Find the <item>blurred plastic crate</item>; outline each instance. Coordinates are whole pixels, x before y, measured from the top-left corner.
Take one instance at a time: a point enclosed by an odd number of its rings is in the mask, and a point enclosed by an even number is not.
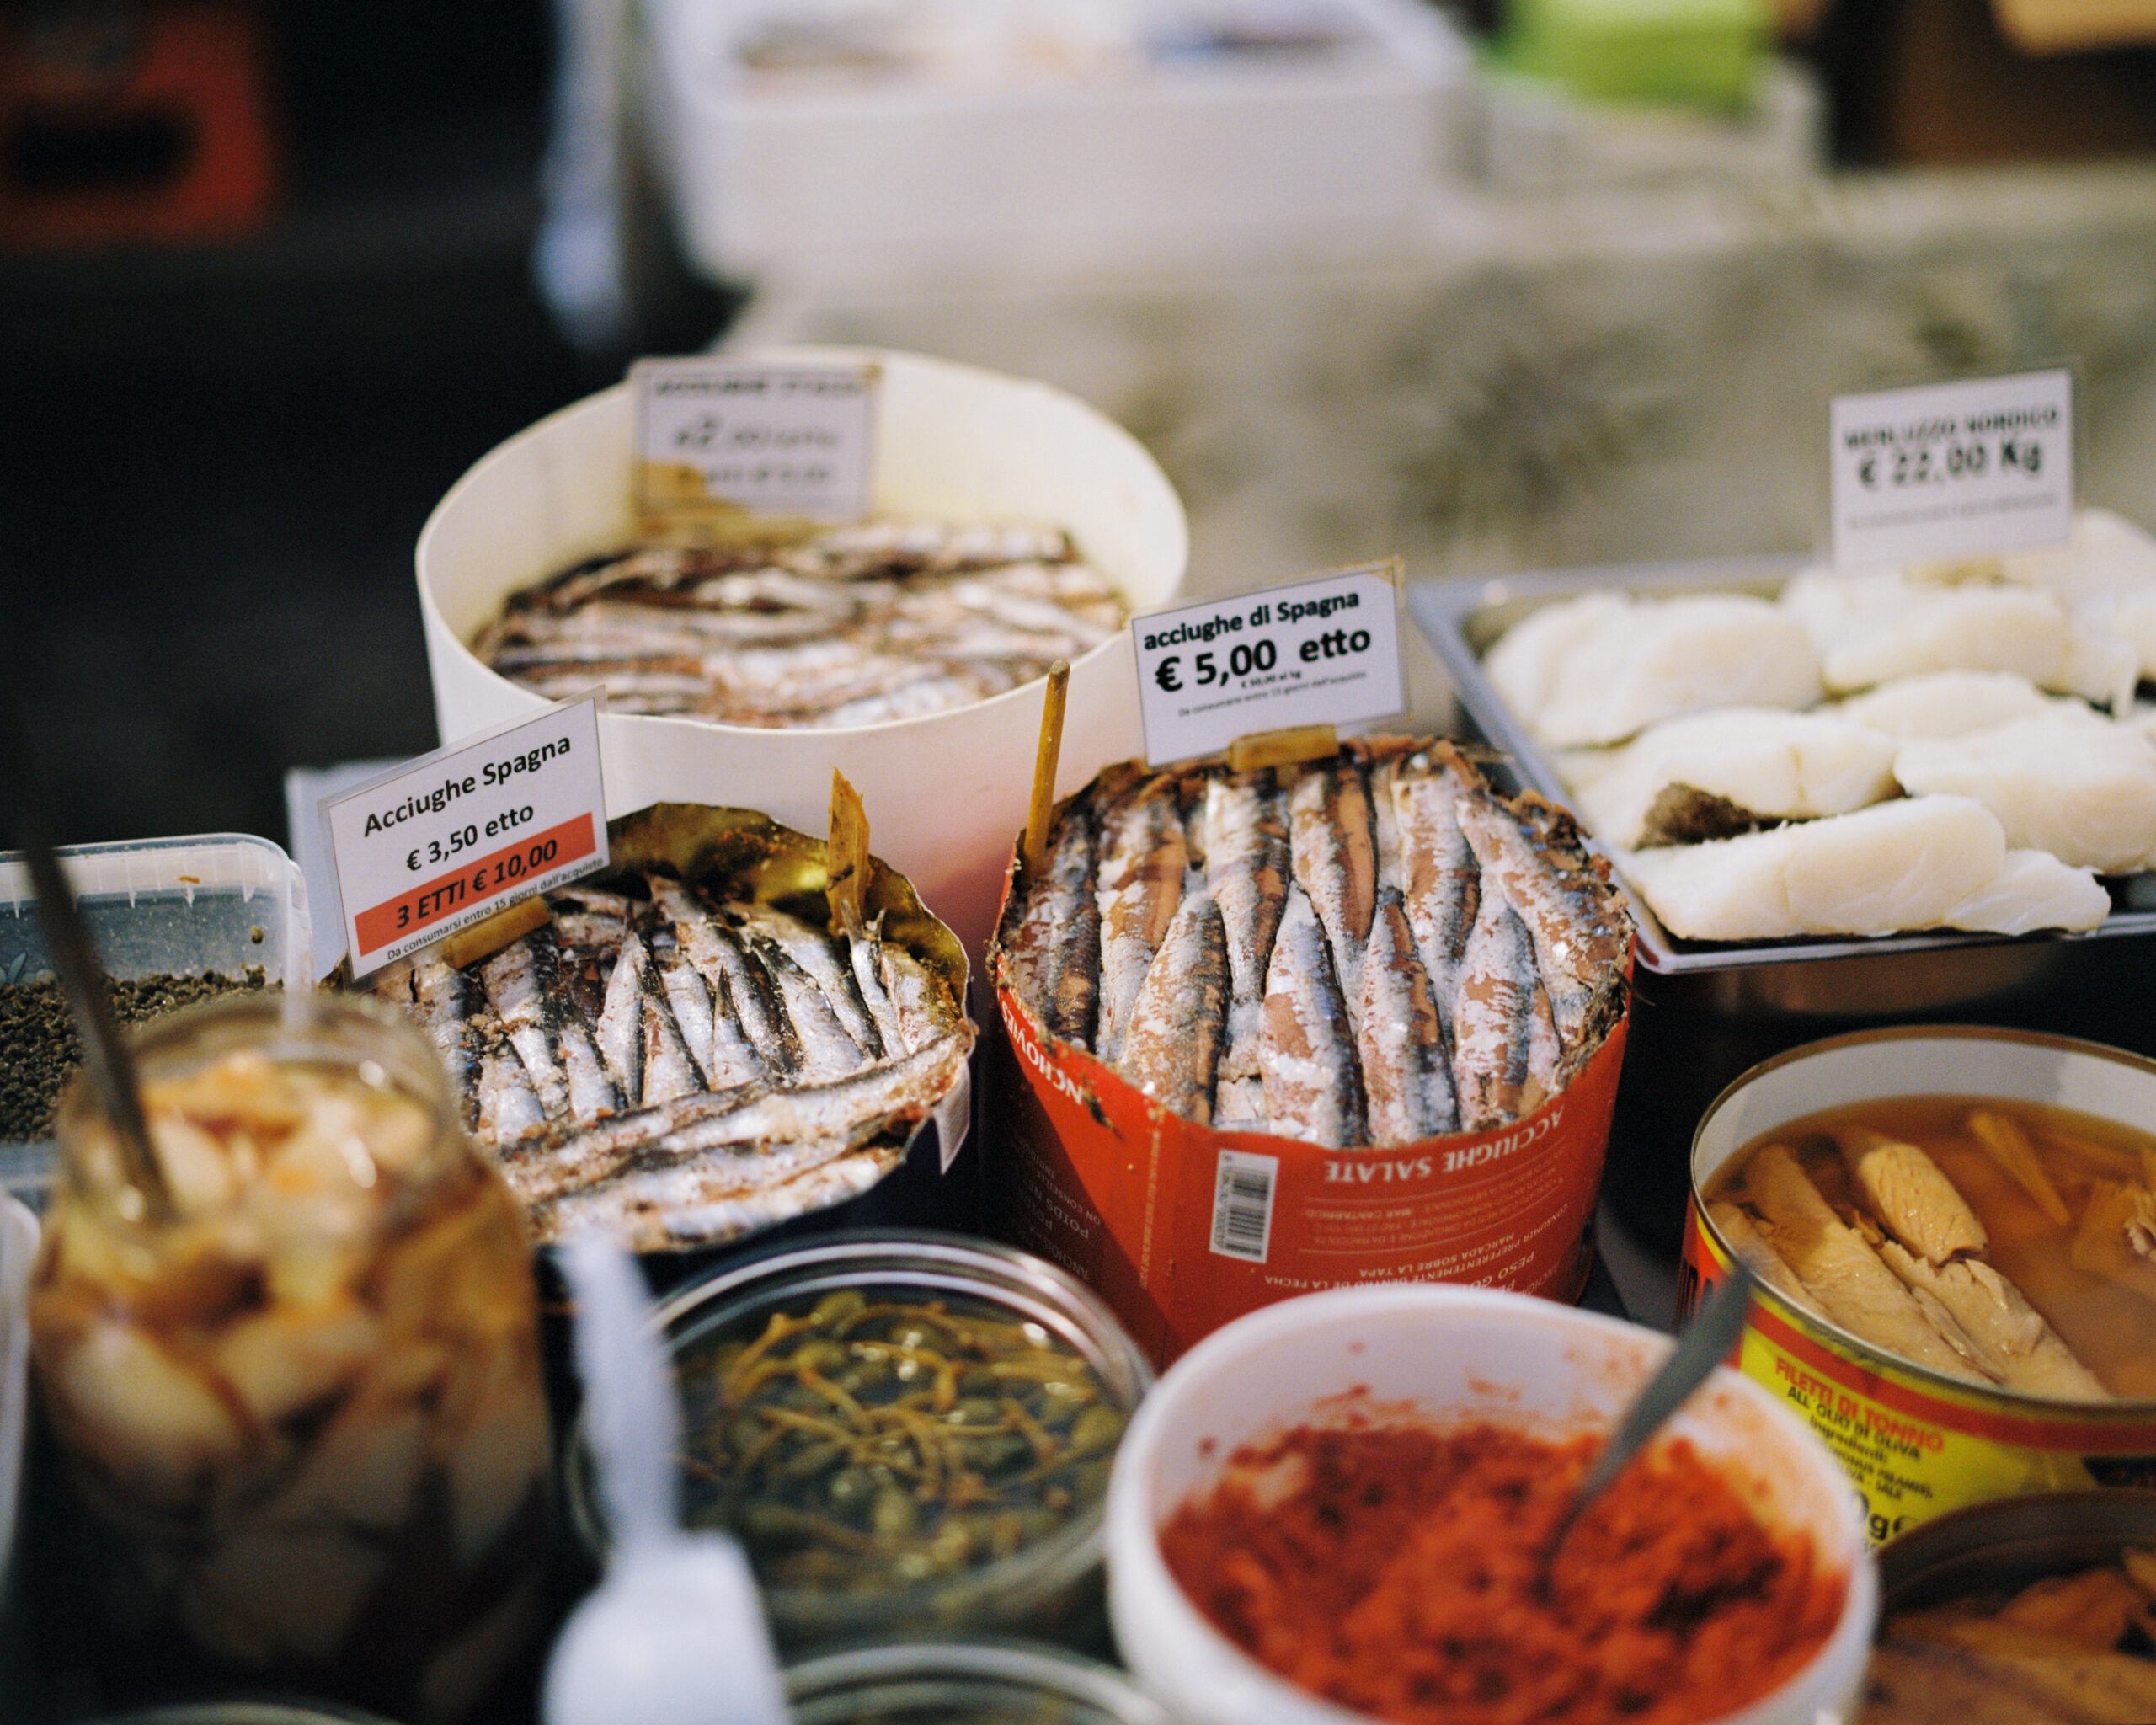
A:
[[[644,48],[649,138],[690,259],[723,280],[828,280],[864,270],[922,276],[984,268],[1033,275],[1102,264],[1170,268],[1289,254],[1372,254],[1398,248],[1433,194],[1461,169],[1475,73],[1468,45],[1429,0],[1155,0],[1119,6],[852,8],[757,0],[650,0]]]

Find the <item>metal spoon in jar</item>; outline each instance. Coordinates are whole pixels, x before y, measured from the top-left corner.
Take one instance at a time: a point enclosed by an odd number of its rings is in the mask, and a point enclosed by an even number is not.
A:
[[[1728,1275],[1699,1306],[1661,1366],[1641,1388],[1576,1492],[1542,1550],[1537,1581],[1546,1592],[1550,1568],[1564,1539],[1592,1501],[1615,1479],[1627,1464],[1726,1357],[1741,1337],[1752,1299],[1753,1275],[1742,1263],[1733,1263]]]

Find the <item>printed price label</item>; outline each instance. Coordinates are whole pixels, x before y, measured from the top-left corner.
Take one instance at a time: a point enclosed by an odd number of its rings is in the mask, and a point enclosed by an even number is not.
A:
[[[403,765],[321,805],[346,920],[347,943],[355,976],[365,975],[523,898],[604,868],[609,857],[595,693]]]
[[[1342,725],[1399,712],[1405,702],[1399,631],[1399,564],[1396,559],[1219,601],[1136,617],[1132,623],[1148,760],[1156,764],[1216,752],[1246,734],[1320,724]]]
[[[2065,542],[2070,536],[2073,488],[2071,374],[2057,370],[1834,398],[1831,405],[1829,465],[1833,563],[1840,568],[1863,568]]]
[[[630,369],[637,409],[639,501],[648,514],[723,506],[755,514],[851,521],[867,512],[879,369],[872,363],[798,363],[693,358],[638,360]]]

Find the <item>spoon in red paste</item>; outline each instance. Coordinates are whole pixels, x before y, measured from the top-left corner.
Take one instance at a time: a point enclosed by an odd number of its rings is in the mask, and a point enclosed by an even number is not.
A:
[[[1639,1391],[1574,1495],[1543,1548],[1538,1572],[1538,1589],[1546,1593],[1550,1567],[1566,1536],[1591,1502],[1615,1479],[1629,1462],[1732,1350],[1742,1335],[1751,1301],[1753,1275],[1742,1263],[1733,1263],[1728,1275],[1699,1306],[1664,1361]]]

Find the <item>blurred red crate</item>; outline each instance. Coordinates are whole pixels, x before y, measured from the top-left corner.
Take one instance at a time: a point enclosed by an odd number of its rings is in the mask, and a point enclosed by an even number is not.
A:
[[[281,177],[278,131],[271,104],[270,33],[260,6],[248,0],[46,0],[0,8],[0,241],[18,249],[234,237],[259,228],[275,209]]]

